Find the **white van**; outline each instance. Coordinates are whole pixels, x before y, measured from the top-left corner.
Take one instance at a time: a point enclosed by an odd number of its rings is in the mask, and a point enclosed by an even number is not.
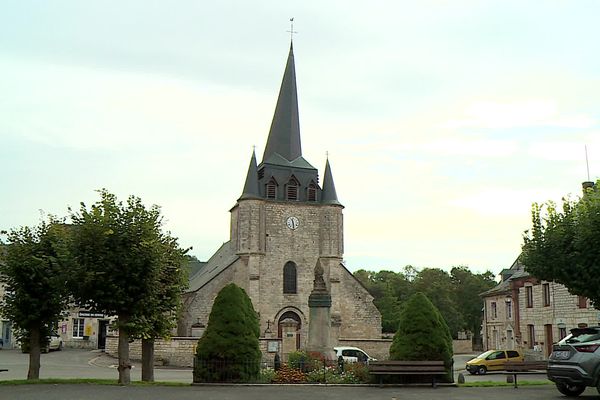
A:
[[[376,361],[377,360],[371,357],[363,350],[359,348],[355,347],[333,347],[337,358],[342,357],[344,361],[349,363],[362,362]]]

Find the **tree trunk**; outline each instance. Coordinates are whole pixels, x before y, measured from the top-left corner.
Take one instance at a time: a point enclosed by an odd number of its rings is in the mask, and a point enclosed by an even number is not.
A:
[[[149,339],[142,339],[142,381],[149,382],[154,382],[154,371],[153,367],[154,363],[154,337]]]
[[[29,345],[29,366],[27,378],[29,380],[39,380],[41,346],[40,345],[40,327],[35,327],[30,330]]]
[[[123,329],[123,325],[125,325],[128,321],[128,316],[124,315],[118,315],[119,325],[119,330],[118,353],[119,364],[118,366],[119,378],[118,383],[121,385],[126,385],[130,384],[131,380],[131,365],[129,357],[129,334],[126,329]]]

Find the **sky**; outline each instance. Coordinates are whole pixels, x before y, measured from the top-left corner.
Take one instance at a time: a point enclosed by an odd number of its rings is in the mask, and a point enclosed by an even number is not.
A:
[[[83,202],[89,206],[99,198],[96,191],[104,187],[124,201],[128,195],[140,196],[146,205],[161,205],[166,228],[200,260],[207,260],[229,236],[229,211],[241,193],[254,145],[260,161],[267,137],[290,44],[290,17],[294,17],[294,44],[303,155],[322,175],[328,153],[337,191],[344,208],[345,262],[349,269],[400,270],[407,265],[446,269],[463,265],[476,272],[497,272],[510,266],[519,254],[533,202],[558,201],[565,195],[578,196],[587,177],[586,146],[591,181],[600,176],[600,54],[598,50],[600,2],[580,0],[477,1],[252,1],[52,1],[10,0],[2,3],[0,14],[0,231],[37,223],[47,214],[63,216]]]

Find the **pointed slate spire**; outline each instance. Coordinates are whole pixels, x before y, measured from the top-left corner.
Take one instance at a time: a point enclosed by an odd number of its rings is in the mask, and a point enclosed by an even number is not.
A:
[[[301,147],[298,108],[297,91],[293,47],[290,43],[290,49],[276,107],[262,161],[264,162],[276,153],[283,157],[289,161],[293,161],[302,155]]]
[[[329,162],[328,158],[326,162],[324,177],[323,180],[322,196],[321,197],[323,204],[342,205],[338,200]]]
[[[241,194],[240,200],[245,199],[257,199],[261,198],[259,189],[258,176],[257,164],[256,159],[255,152],[253,151],[247,174],[247,175],[242,195]]]

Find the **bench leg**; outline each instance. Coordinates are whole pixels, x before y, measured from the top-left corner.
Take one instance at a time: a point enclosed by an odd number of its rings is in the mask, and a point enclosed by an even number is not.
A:
[[[383,375],[380,375],[379,381],[380,387],[383,387]]]
[[[517,379],[517,375],[516,373],[514,374],[513,375],[514,388],[516,389],[518,388]]]
[[[433,374],[432,380],[432,384],[433,388],[437,388],[436,376],[434,375]]]

